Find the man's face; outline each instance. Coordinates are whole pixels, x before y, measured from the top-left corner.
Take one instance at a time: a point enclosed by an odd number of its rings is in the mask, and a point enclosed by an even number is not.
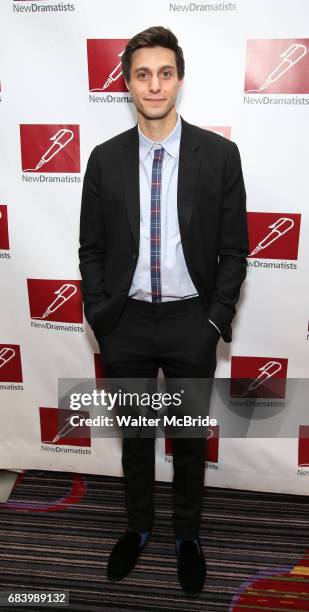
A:
[[[175,53],[171,50],[158,46],[151,48],[143,48],[139,49],[133,53],[130,75],[130,82],[126,84],[132,95],[134,103],[138,112],[148,119],[160,119],[166,116],[174,107],[179,89],[183,81],[178,79]]]

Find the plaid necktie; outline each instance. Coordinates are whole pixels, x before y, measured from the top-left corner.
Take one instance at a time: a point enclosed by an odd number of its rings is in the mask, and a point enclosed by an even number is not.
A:
[[[151,205],[150,228],[150,259],[151,281],[152,302],[161,302],[161,271],[160,266],[161,244],[161,218],[160,213],[162,177],[162,165],[164,154],[164,150],[161,146],[160,150],[155,148],[152,169],[151,194]]]

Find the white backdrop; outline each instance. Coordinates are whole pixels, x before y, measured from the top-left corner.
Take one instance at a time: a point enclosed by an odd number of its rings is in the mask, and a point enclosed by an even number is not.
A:
[[[0,234],[1,300],[0,337],[0,391],[1,395],[0,468],[35,468],[121,475],[119,440],[102,440],[86,435],[78,444],[65,436],[54,442],[58,378],[94,378],[97,344],[81,313],[77,251],[82,180],[90,150],[97,144],[134,125],[134,108],[123,88],[117,65],[126,40],[145,27],[161,24],[174,30],[184,51],[186,63],[185,84],[179,100],[179,111],[188,122],[221,132],[239,144],[246,186],[251,256],[230,346],[219,342],[217,377],[257,377],[264,368],[281,381],[281,396],[273,401],[272,407],[286,406],[281,426],[290,422],[289,437],[278,436],[277,428],[272,438],[224,438],[222,422],[211,441],[206,472],[206,484],[263,490],[306,493],[309,474],[309,419],[303,398],[286,402],[283,379],[308,378],[308,300],[309,250],[308,244],[309,72],[309,9],[307,0],[241,0],[206,3],[127,0],[73,0],[69,3],[52,0],[2,0],[0,7],[1,87],[0,117],[1,139]],[[157,479],[170,480],[173,466],[161,439],[157,445]],[[115,80],[103,90],[103,86],[111,73]],[[232,413],[237,427],[242,418]],[[57,304],[47,309],[60,294]]]

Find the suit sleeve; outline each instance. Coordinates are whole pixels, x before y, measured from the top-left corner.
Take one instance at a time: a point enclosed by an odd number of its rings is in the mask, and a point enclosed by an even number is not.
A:
[[[96,306],[104,301],[104,283],[105,253],[105,239],[104,220],[103,201],[100,186],[100,180],[97,156],[98,152],[98,146],[91,153],[87,166],[83,184],[80,223],[80,247],[79,249],[80,269],[82,279],[81,286],[84,304],[85,317],[91,326],[92,316]]]
[[[246,207],[246,195],[239,152],[235,143],[232,144],[225,166],[220,230],[217,274],[208,316],[221,331],[223,339],[227,342],[232,340],[231,323],[236,311],[235,307],[239,297],[241,286],[246,276],[248,248],[248,241]]]

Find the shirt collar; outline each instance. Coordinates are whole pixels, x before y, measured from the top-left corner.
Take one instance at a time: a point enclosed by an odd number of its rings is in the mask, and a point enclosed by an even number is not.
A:
[[[155,142],[146,137],[141,131],[138,124],[139,142],[139,152],[140,160],[144,161],[155,145],[158,144],[162,145],[166,152],[174,158],[178,156],[181,134],[181,119],[178,113],[177,121],[175,126],[168,136],[160,142]]]

